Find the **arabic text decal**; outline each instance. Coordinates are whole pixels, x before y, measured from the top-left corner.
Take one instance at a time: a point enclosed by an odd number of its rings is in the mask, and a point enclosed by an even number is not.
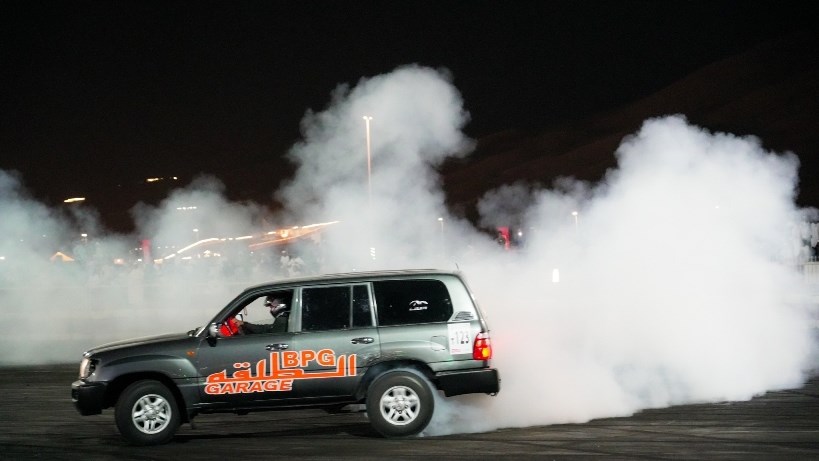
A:
[[[299,379],[314,379],[337,378],[356,375],[356,354],[336,356],[334,351],[330,349],[323,349],[318,351],[309,350],[295,351],[271,352],[268,360],[261,359],[252,368],[250,362],[239,362],[232,364],[236,370],[228,377],[226,369],[207,376],[204,391],[208,394],[214,395],[279,391],[288,391],[292,390],[293,381]],[[324,367],[334,367],[329,371],[308,371],[304,369],[312,362]]]

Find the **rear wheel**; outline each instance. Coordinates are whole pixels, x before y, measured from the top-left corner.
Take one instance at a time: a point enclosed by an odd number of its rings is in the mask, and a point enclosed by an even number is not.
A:
[[[367,399],[367,413],[371,424],[375,430],[386,437],[395,437],[415,435],[420,432],[428,425],[434,410],[434,401],[432,392],[426,382],[415,373],[402,371],[387,372],[375,380],[368,390]]]
[[[165,443],[172,438],[180,424],[181,420],[176,401],[171,391],[159,381],[145,380],[133,383],[124,390],[117,402],[115,409],[115,418],[117,426],[122,436],[135,445],[153,445]]]

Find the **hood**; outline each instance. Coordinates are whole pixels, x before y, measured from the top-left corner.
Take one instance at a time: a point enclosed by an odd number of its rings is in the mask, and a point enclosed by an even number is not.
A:
[[[124,348],[148,345],[158,343],[176,341],[191,337],[188,333],[175,333],[162,335],[128,339],[109,343],[97,346],[88,350],[85,354],[94,354],[111,351]]]

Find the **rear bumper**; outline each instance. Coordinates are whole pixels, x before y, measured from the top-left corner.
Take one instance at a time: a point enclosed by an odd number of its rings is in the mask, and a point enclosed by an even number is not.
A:
[[[100,414],[102,411],[106,387],[106,383],[90,383],[79,380],[72,383],[71,395],[75,407],[81,415],[89,415]]]
[[[478,369],[459,371],[442,372],[436,374],[436,379],[438,387],[442,390],[447,397],[451,396],[476,393],[495,394],[499,392],[501,380],[497,369],[491,368]]]

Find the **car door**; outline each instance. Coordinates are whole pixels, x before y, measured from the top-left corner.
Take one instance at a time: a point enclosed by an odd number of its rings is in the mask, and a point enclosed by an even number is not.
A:
[[[244,406],[284,404],[296,397],[293,391],[293,377],[281,373],[279,352],[292,348],[294,341],[294,333],[285,333],[242,335],[212,339],[204,341],[198,351],[198,363],[202,385],[200,394],[202,403],[241,407]]]
[[[282,368],[282,353],[295,350],[295,335],[291,317],[274,318],[268,301],[274,297],[291,306],[294,297],[292,289],[260,292],[241,301],[227,318],[239,318],[256,326],[252,329],[242,329],[242,333],[229,336],[209,337],[203,340],[197,352],[196,362],[199,370],[200,382],[200,395],[202,403],[220,406],[271,406],[290,403],[297,396],[293,389],[295,374]]]
[[[297,324],[299,330],[294,339],[302,360],[298,365],[303,372],[302,378],[294,383],[294,391],[300,398],[314,398],[342,399],[353,395],[364,373],[371,364],[380,358],[380,343],[377,329],[374,324],[373,304],[369,285],[365,283],[302,287],[300,295],[300,307]]]

